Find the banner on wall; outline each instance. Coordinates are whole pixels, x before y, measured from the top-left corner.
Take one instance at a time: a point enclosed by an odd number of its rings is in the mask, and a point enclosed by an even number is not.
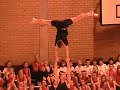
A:
[[[120,0],[101,0],[101,25],[120,25]]]

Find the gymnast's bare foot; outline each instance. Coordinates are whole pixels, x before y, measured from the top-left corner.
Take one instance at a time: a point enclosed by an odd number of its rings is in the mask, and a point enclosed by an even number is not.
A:
[[[90,12],[92,13],[94,17],[98,17],[100,15],[92,11]]]
[[[91,10],[88,14],[88,16],[91,16],[98,17],[99,15],[95,13]]]

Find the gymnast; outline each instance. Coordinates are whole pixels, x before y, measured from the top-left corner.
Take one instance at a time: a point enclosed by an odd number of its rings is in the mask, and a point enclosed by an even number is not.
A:
[[[32,23],[33,24],[46,25],[50,25],[56,27],[57,31],[55,43],[55,58],[58,58],[58,48],[62,48],[60,47],[64,45],[65,47],[66,59],[69,58],[69,54],[68,43],[67,37],[68,33],[67,27],[68,29],[69,25],[76,23],[81,20],[85,18],[93,16],[96,17],[99,15],[97,14],[96,14],[92,11],[89,12],[84,14],[82,14],[77,16],[69,19],[61,20],[52,20],[38,19],[33,18]]]

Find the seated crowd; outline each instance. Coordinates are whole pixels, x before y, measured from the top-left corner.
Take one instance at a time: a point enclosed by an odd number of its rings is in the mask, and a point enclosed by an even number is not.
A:
[[[120,56],[117,57],[117,61],[115,62],[113,61],[116,61],[112,58],[111,57],[108,61],[108,64],[105,64],[103,58],[95,59],[92,60],[92,62],[91,64],[91,60],[87,59],[86,58],[84,65],[81,59],[78,60],[77,65],[73,65],[73,64],[69,59],[67,60],[63,60],[60,62],[56,59],[53,65],[51,62],[50,65],[47,61],[41,62],[40,63],[38,56],[36,56],[34,61],[31,65],[32,68],[30,68],[28,63],[26,62],[24,62],[23,66],[19,71],[18,69],[17,75],[15,72],[13,67],[12,66],[11,61],[9,61],[6,63],[6,67],[2,70],[0,72],[0,90],[36,90],[35,87],[38,90],[120,90]]]

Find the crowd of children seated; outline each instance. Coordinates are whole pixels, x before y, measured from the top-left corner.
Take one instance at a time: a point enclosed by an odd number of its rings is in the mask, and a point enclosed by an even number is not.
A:
[[[105,64],[103,58],[95,59],[91,60],[87,59],[86,58],[84,65],[81,59],[79,59],[76,66],[73,66],[72,62],[69,60],[63,60],[59,62],[59,60],[55,60],[54,64],[48,63],[47,61],[41,62],[40,61],[38,57],[39,56],[36,56],[34,62],[31,64],[32,68],[29,68],[29,66],[28,62],[24,62],[23,67],[19,70],[18,71],[16,75],[14,69],[12,66],[11,61],[9,61],[6,63],[6,67],[1,71],[0,72],[0,90],[42,90],[120,90],[120,56],[118,56],[116,62],[113,61],[116,61],[112,58],[111,57],[108,61],[108,64]],[[92,64],[91,63],[92,60]]]

